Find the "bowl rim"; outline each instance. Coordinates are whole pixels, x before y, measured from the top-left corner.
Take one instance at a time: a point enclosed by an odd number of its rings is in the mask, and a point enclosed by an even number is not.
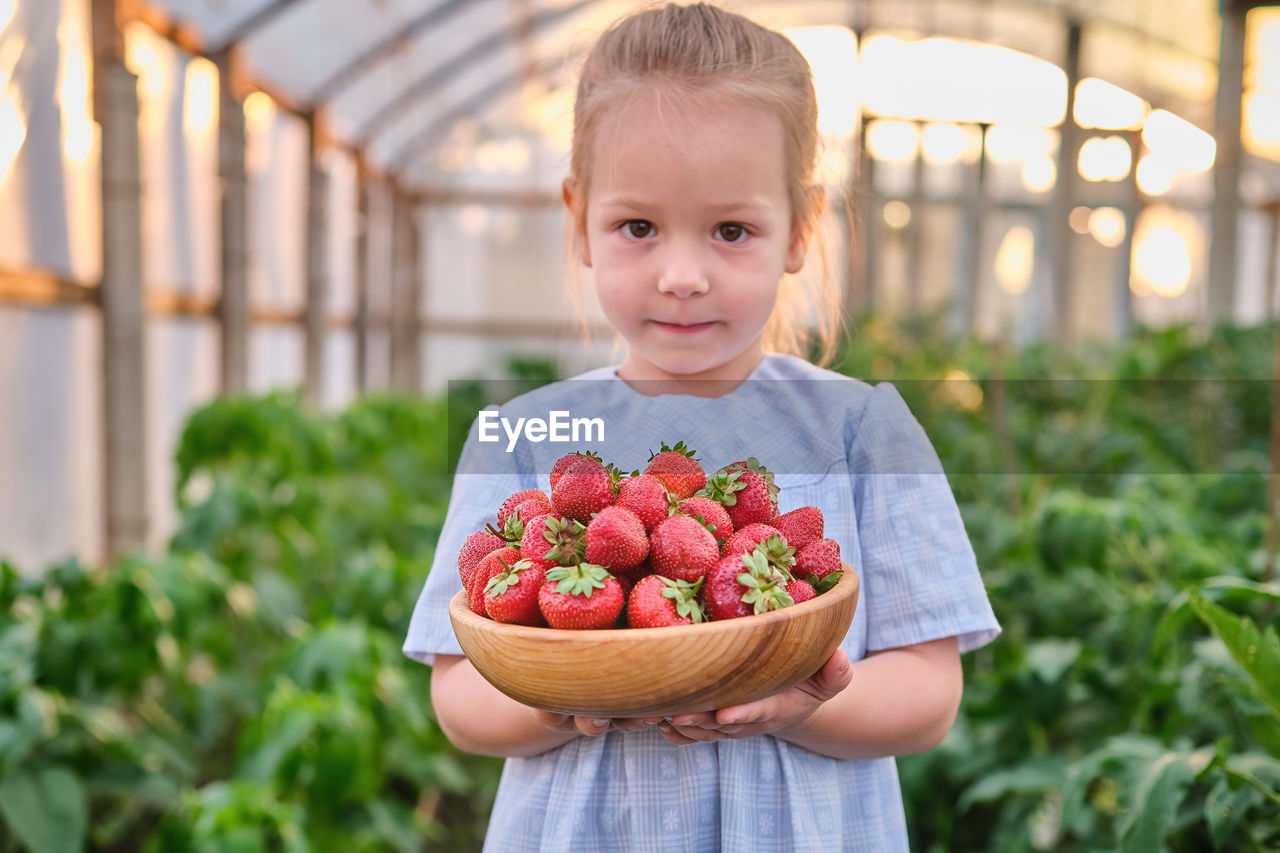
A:
[[[616,635],[620,638],[658,642],[675,637],[690,638],[740,630],[744,625],[757,626],[761,628],[810,613],[840,606],[850,597],[857,601],[860,591],[859,573],[843,561],[843,574],[832,589],[807,601],[763,614],[724,620],[716,620],[695,624],[644,628],[562,629],[505,623],[474,613],[469,606],[465,589],[458,592],[449,602],[449,615],[455,626],[454,631],[456,636],[458,623],[509,640],[536,642],[572,642],[588,638],[600,640]]]

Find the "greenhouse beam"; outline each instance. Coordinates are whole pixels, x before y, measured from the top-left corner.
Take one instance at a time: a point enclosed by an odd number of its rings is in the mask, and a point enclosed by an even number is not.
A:
[[[327,197],[328,177],[319,160],[320,144],[317,131],[318,117],[314,111],[303,116],[308,136],[306,167],[307,183],[305,208],[306,212],[305,259],[306,301],[304,307],[304,396],[309,405],[318,408],[322,401],[325,362],[326,312],[329,300]]]
[[[93,112],[101,131],[101,183],[102,277],[100,286],[103,365],[104,556],[109,560],[145,545],[149,529],[147,483],[147,412],[145,358],[145,323],[141,257],[141,171],[139,142],[137,78],[126,66],[115,0],[92,0]]]
[[[420,321],[420,272],[419,241],[415,219],[416,206],[412,198],[396,185],[392,183],[392,224],[393,252],[391,310],[391,386],[402,393],[416,393],[420,388],[421,355],[418,328]]]
[[[218,69],[220,98],[218,137],[218,172],[221,185],[220,213],[221,221],[220,237],[221,251],[220,294],[217,308],[220,339],[220,390],[225,395],[241,394],[248,389],[249,324],[247,222],[246,129],[242,102],[236,96],[233,84],[233,71],[230,50],[224,50],[215,55],[214,61]]]
[[[1241,141],[1245,35],[1248,7],[1258,4],[1236,0],[1220,0],[1221,21],[1218,78],[1214,109],[1214,134],[1217,145],[1213,168],[1213,193],[1207,291],[1208,314],[1211,322],[1229,321],[1234,316],[1237,269],[1240,193],[1239,184],[1242,149]]]
[[[1072,336],[1074,300],[1072,290],[1073,269],[1071,247],[1073,236],[1068,217],[1075,204],[1077,164],[1081,142],[1080,128],[1074,117],[1075,93],[1081,78],[1081,47],[1083,28],[1079,20],[1071,19],[1066,22],[1065,68],[1067,83],[1065,112],[1061,126],[1056,169],[1057,178],[1047,210],[1046,239],[1049,267],[1051,322],[1052,337],[1061,345],[1069,344]]]

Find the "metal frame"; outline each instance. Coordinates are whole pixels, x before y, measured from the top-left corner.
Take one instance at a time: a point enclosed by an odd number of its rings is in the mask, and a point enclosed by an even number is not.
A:
[[[595,4],[601,0],[579,0],[574,5],[561,9],[545,11],[531,17],[523,27],[505,27],[490,33],[471,45],[456,58],[435,68],[406,86],[359,127],[357,145],[361,147],[367,146],[377,134],[398,117],[405,113],[405,108],[430,94],[469,67],[487,58],[492,50],[513,40],[526,28],[531,34],[554,22]]]

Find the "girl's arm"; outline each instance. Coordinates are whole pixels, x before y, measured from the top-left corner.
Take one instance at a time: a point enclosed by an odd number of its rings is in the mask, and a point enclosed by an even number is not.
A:
[[[517,702],[496,689],[477,672],[472,664],[462,655],[436,655],[431,676],[431,698],[438,722],[451,743],[460,750],[471,753],[501,757],[528,757],[556,748],[583,734],[602,734],[608,726],[598,726],[591,720],[560,715],[534,709]]]
[[[941,743],[954,722],[962,694],[962,671],[955,637],[869,653],[866,658],[850,665],[851,677],[848,686],[797,723],[773,732],[777,737],[828,756],[845,759],[865,759],[925,752]]]
[[[962,692],[962,672],[955,637],[869,653],[865,659],[852,664],[840,650],[808,681],[766,699],[705,714],[679,715],[659,725],[670,742],[680,744],[768,733],[821,754],[842,759],[865,759],[927,751],[938,745],[952,726]]]

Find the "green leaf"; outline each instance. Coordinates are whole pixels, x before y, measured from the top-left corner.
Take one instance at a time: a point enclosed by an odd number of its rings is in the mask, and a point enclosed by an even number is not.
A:
[[[1024,794],[1042,795],[1050,791],[1058,790],[1063,787],[1066,760],[1058,756],[1043,756],[1031,759],[1018,766],[990,773],[964,791],[957,804],[958,809],[964,813],[972,804],[1005,799],[1011,795]]]
[[[1258,791],[1248,786],[1241,786],[1233,791],[1226,779],[1222,777],[1214,786],[1206,797],[1204,804],[1204,816],[1210,832],[1210,837],[1215,849],[1221,849],[1248,809],[1260,803],[1262,799]]]
[[[1268,626],[1264,632],[1246,616],[1239,616],[1207,600],[1199,592],[1193,592],[1190,598],[1190,606],[1196,614],[1226,645],[1232,656],[1251,678],[1254,692],[1280,717],[1280,638],[1274,626]]]
[[[1120,850],[1136,853],[1161,849],[1166,835],[1172,827],[1177,809],[1196,775],[1212,757],[1212,749],[1208,749],[1195,753],[1175,752],[1167,753],[1153,760],[1141,774],[1130,806],[1120,822]]]
[[[1082,647],[1080,641],[1072,639],[1047,638],[1030,642],[1027,653],[1027,667],[1043,681],[1050,684],[1058,681],[1079,657]]]
[[[82,850],[86,831],[87,815],[86,793],[82,784],[76,775],[63,766],[37,768],[0,780],[0,813],[17,838],[30,849],[42,853],[59,853]]]

